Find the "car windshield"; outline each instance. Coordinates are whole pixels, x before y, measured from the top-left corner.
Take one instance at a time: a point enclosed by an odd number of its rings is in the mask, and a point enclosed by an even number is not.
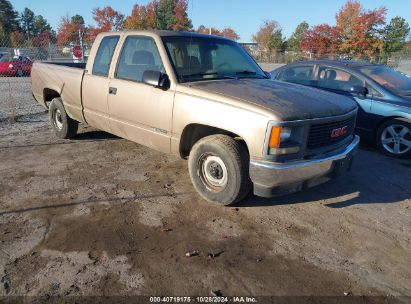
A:
[[[223,39],[203,37],[176,36],[162,37],[171,61],[178,78],[179,82],[189,82],[206,80],[225,79],[252,78],[262,79],[267,77],[261,69],[250,56],[246,51],[233,41]]]
[[[0,62],[17,62],[18,60],[19,59],[14,57],[8,56],[4,55],[6,56],[0,57]]]
[[[359,68],[362,73],[369,77],[382,86],[396,94],[404,96],[411,96],[411,77],[396,71],[392,69],[385,66],[379,65],[375,65],[373,66],[367,66]]]

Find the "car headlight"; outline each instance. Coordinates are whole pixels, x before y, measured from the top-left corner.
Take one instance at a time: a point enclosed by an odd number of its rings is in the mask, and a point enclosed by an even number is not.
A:
[[[274,126],[271,128],[271,132],[269,142],[269,148],[278,148],[282,142],[285,142],[290,139],[292,131],[291,128],[285,127]]]
[[[300,146],[296,145],[291,142],[289,142],[292,137],[292,128],[286,127],[272,126],[268,146],[269,150],[269,154],[291,154],[300,152]]]
[[[9,64],[8,68],[11,69],[14,67],[13,64]]]
[[[283,127],[281,128],[280,137],[280,142],[286,142],[289,138],[290,140],[292,130],[290,129],[292,128]]]

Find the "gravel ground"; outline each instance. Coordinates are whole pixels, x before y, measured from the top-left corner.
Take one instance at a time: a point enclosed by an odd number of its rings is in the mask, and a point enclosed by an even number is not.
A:
[[[410,160],[392,160],[377,153],[372,147],[362,146],[354,163],[352,172],[336,180],[301,193],[273,199],[263,199],[252,196],[237,206],[228,208],[207,203],[196,194],[190,182],[186,162],[173,156],[163,154],[82,125],[79,136],[72,140],[60,140],[55,137],[47,122],[47,113],[32,100],[29,79],[0,79],[2,93],[10,80],[17,106],[17,123],[9,124],[9,102],[6,94],[1,95],[0,114],[0,296],[28,295],[32,296],[137,295],[210,295],[210,290],[220,290],[225,295],[327,296],[362,295],[370,302],[384,302],[378,296],[411,296],[411,199]],[[186,252],[199,251],[198,256],[186,257]],[[394,298],[405,303],[411,298]],[[214,258],[208,258],[209,253],[217,254]]]

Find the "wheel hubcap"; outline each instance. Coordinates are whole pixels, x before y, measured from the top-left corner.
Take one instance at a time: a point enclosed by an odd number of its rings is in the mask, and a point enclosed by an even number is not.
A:
[[[54,119],[55,125],[60,131],[63,127],[63,122],[61,112],[59,109],[56,109],[54,113]]]
[[[381,135],[381,142],[384,149],[393,154],[397,154],[398,155],[406,153],[411,150],[411,130],[406,126],[397,124],[399,125],[391,125],[384,129]]]
[[[217,156],[206,154],[200,158],[199,163],[199,174],[200,178],[205,185],[211,190],[217,192],[222,191],[227,184],[228,180],[227,170],[226,166],[221,158]]]

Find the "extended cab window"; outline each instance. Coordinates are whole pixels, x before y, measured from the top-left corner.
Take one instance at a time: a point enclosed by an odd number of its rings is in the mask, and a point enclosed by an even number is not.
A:
[[[297,84],[310,85],[311,83],[311,79],[313,71],[313,66],[297,66],[299,67],[294,67],[288,68],[284,70],[278,75],[277,80],[288,82],[297,83]]]
[[[339,69],[328,67],[320,67],[318,76],[318,80],[316,84],[317,87],[327,89],[345,92],[349,92],[353,86],[364,86],[363,82],[355,76],[345,71]]]
[[[103,38],[101,42],[94,61],[92,73],[93,75],[104,76],[108,76],[110,65],[114,51],[119,40],[119,36],[108,36]]]
[[[120,56],[115,77],[117,78],[141,82],[143,74],[147,70],[164,72],[164,68],[156,45],[153,39],[149,37],[133,36],[129,36],[126,40]]]

